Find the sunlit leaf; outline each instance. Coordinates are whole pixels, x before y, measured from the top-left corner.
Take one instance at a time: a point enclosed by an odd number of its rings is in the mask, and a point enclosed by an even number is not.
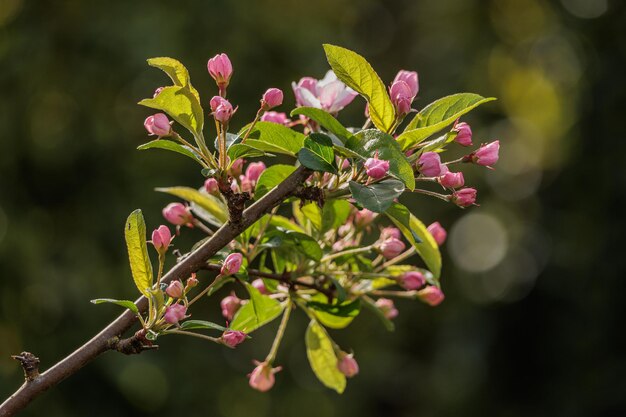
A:
[[[291,111],[291,116],[299,115],[303,115],[313,120],[329,132],[335,135],[344,145],[346,142],[352,135],[336,118],[324,110],[311,107],[299,107]]]
[[[295,166],[278,164],[277,165],[273,165],[263,171],[257,182],[254,195],[255,199],[259,199],[270,191],[283,181],[296,170]]]
[[[402,194],[404,190],[404,186],[401,181],[393,179],[390,179],[366,186],[350,180],[349,187],[353,197],[357,202],[365,208],[377,213],[382,213],[389,208],[395,199]]]
[[[126,308],[134,313],[138,315],[139,311],[133,301],[125,300],[120,300],[105,298],[100,298],[102,299],[97,299],[91,300],[91,303],[95,304],[99,304],[106,303],[113,304]]]
[[[360,299],[355,300],[342,303],[335,303],[331,304],[314,301],[307,302],[307,305],[314,313],[317,319],[324,325],[330,328],[337,329],[341,329],[348,326],[360,312]]]
[[[132,275],[136,286],[142,294],[148,296],[153,280],[153,271],[147,249],[146,236],[146,225],[141,210],[137,209],[130,214],[126,222],[125,229],[125,236]]]
[[[313,170],[323,172],[337,173],[337,169],[335,165],[335,160],[332,140],[328,136],[321,134],[312,134],[304,139],[304,146],[298,153],[298,158],[302,165]]]
[[[166,73],[177,86],[187,87],[196,97],[199,102],[199,95],[195,88],[191,85],[188,71],[182,63],[175,59],[167,57],[157,57],[148,59],[147,61],[149,65],[160,69]]]
[[[295,156],[303,146],[305,135],[280,124],[269,122],[259,122],[256,123],[249,136],[244,143],[252,147],[266,152],[279,153]],[[242,132],[246,131],[246,126],[240,131]]]
[[[173,195],[195,204],[203,210],[205,210],[211,217],[204,219],[217,226],[220,226],[228,220],[228,209],[224,202],[219,198],[204,192],[199,191],[193,188],[179,186],[181,187],[157,188],[156,191],[157,191]]]
[[[340,80],[363,96],[369,102],[369,112],[372,121],[377,128],[385,132],[389,132],[394,124],[396,115],[394,107],[387,93],[385,85],[367,61],[363,57],[356,53],[344,48],[328,44],[324,44],[324,49],[329,63],[334,72]]]
[[[227,328],[215,323],[207,321],[199,320],[188,320],[181,323],[180,329],[185,330],[195,330],[199,329],[214,330],[220,331],[222,332],[227,330]]]
[[[250,296],[249,301],[239,309],[230,325],[231,329],[249,333],[270,322],[280,315],[284,308],[278,301],[268,296],[262,294],[249,283],[244,283]]]
[[[140,101],[139,104],[148,107],[166,112],[169,115],[177,122],[194,134],[195,137],[201,137],[204,120],[204,113],[199,101],[195,95],[187,87],[173,86],[167,86],[156,97]]]
[[[327,387],[341,393],[345,390],[346,384],[346,377],[338,370],[337,365],[338,359],[335,353],[332,340],[329,337],[325,329],[314,320],[312,320],[307,329],[305,337],[305,342],[307,349],[307,355],[311,368],[319,380]]]
[[[158,139],[141,145],[137,148],[138,150],[155,149],[160,149],[172,151],[186,156],[194,160],[204,166],[204,165],[199,155],[194,151],[188,147],[172,141],[162,139]]]

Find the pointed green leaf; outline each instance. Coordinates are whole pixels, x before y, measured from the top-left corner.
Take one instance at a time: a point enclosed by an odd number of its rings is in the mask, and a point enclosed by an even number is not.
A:
[[[249,301],[239,309],[230,325],[231,329],[249,333],[270,322],[280,315],[284,308],[278,301],[268,296],[262,294],[249,283],[244,283],[250,295]]]
[[[325,233],[331,229],[335,229],[344,224],[347,220],[351,211],[351,206],[349,202],[345,200],[326,200],[321,211],[321,232]]]
[[[495,100],[495,98],[485,98],[477,94],[469,93],[460,93],[441,98],[428,105],[415,116],[407,126],[402,134],[396,139],[404,151],[419,143],[448,126],[460,117],[482,104]]]
[[[400,181],[393,179],[389,179],[384,181],[370,185],[364,185],[350,180],[349,187],[353,197],[360,205],[376,213],[383,213],[390,207],[393,202],[404,190],[404,185]]]
[[[234,144],[229,147],[227,153],[232,164],[236,160],[240,158],[259,157],[267,155],[265,151],[257,149],[253,147],[248,144],[244,144],[238,143],[239,144]]]
[[[323,172],[337,173],[337,169],[335,163],[334,153],[332,140],[328,136],[321,134],[312,134],[304,139],[304,146],[298,153],[298,158],[302,165],[313,170]]]
[[[125,236],[132,275],[136,286],[142,295],[149,296],[149,290],[152,286],[153,280],[153,271],[147,249],[146,236],[146,225],[141,210],[137,209],[130,214],[126,222],[125,231]]]
[[[332,389],[341,394],[345,390],[346,384],[346,377],[338,370],[337,365],[338,359],[335,353],[332,340],[329,337],[325,329],[314,320],[312,320],[307,329],[305,337],[305,342],[307,349],[307,355],[311,368],[319,380],[327,387]]]
[[[377,128],[388,133],[394,124],[396,115],[394,107],[387,93],[385,85],[371,66],[363,57],[354,52],[344,48],[327,44],[323,44],[327,59],[334,72],[340,80],[363,96],[368,101],[371,120]]]
[[[396,226],[400,229],[404,236],[414,247],[432,273],[437,283],[441,272],[441,256],[438,245],[424,224],[409,212],[408,208],[399,203],[394,203],[385,213]]]
[[[254,148],[267,152],[286,154],[294,157],[303,146],[305,135],[282,125],[270,122],[258,122],[254,127],[244,143]],[[246,131],[248,127],[244,127],[240,132],[241,133]]]
[[[223,332],[227,330],[227,328],[215,323],[207,321],[199,320],[188,320],[181,323],[180,329],[185,330],[194,330],[198,329],[215,330]]]
[[[97,299],[91,300],[91,303],[96,304],[108,303],[117,305],[128,309],[134,313],[138,315],[139,311],[137,307],[133,301],[127,300],[119,300],[106,298]]]
[[[201,137],[204,120],[204,113],[199,101],[195,95],[187,87],[174,86],[170,86],[164,88],[156,97],[140,101],[139,104],[148,107],[166,112],[176,121],[191,132],[196,137]]]
[[[342,303],[335,303],[331,304],[314,301],[307,302],[307,305],[314,313],[317,319],[324,325],[330,328],[337,329],[341,329],[348,326],[360,312],[360,299],[355,300]]]
[[[167,57],[157,57],[148,59],[147,61],[149,65],[160,69],[166,73],[174,83],[175,85],[189,88],[189,89],[196,97],[199,102],[199,95],[195,88],[191,85],[188,71],[184,65],[179,61],[175,59]]]
[[[375,129],[367,129],[359,132],[355,135],[346,143],[346,147],[366,158],[374,157],[376,154],[381,159],[389,161],[390,166],[389,173],[393,176],[403,181],[407,188],[411,190],[415,189],[415,182],[413,169],[395,139],[390,135]]]
[[[205,166],[200,157],[197,153],[188,147],[172,141],[162,139],[158,139],[141,145],[137,148],[138,150],[155,149],[162,149],[172,151],[186,156]]]
[[[313,120],[329,132],[335,135],[344,145],[346,142],[352,135],[337,119],[327,112],[321,109],[310,107],[299,107],[291,111],[291,116],[299,115],[303,115]]]

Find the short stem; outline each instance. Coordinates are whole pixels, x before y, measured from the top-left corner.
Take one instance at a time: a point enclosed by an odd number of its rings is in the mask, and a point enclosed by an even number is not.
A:
[[[405,298],[414,299],[417,295],[417,291],[404,291],[382,290],[375,290],[370,292],[371,295],[379,296],[384,297],[390,297]]]
[[[211,341],[216,343],[221,344],[220,338],[216,338],[209,336],[197,333],[180,330],[169,330],[164,333],[167,334],[174,334],[190,336],[199,338]]]
[[[192,145],[176,132],[172,131],[171,135],[174,138],[178,141],[184,145],[188,147],[196,153],[202,158],[202,165],[206,168],[210,167],[206,163],[206,158],[203,152],[201,151],[196,147]]]
[[[189,307],[201,298],[211,290],[223,277],[221,274],[216,277],[214,281],[210,284],[191,300],[188,304]]]
[[[261,112],[264,110],[262,106],[257,112],[255,118],[251,124],[249,128],[246,132],[242,139],[241,143],[244,143],[260,118],[261,116]]]
[[[465,157],[462,157],[455,160],[446,162],[445,161],[444,165],[448,165],[458,163],[464,162]]]
[[[354,254],[364,252],[370,251],[373,247],[373,245],[369,245],[361,248],[355,248],[340,252],[338,252],[327,255],[320,260],[320,264],[336,258],[346,255]]]
[[[226,142],[227,126],[223,124],[221,126],[221,133],[218,137],[219,147],[219,167],[225,171],[227,167],[227,157],[226,153],[227,151]]]
[[[412,191],[414,192],[438,198],[444,201],[449,202],[449,196],[434,192],[426,190],[418,189],[416,187],[416,189]]]
[[[158,273],[156,282],[157,284],[161,282],[159,281],[161,280],[163,271],[165,259],[165,254],[161,252],[159,252],[158,259]]]
[[[193,224],[201,230],[210,236],[211,236],[215,233],[203,223],[197,219],[194,219]]]
[[[389,260],[381,265],[375,269],[375,272],[378,272],[403,260],[413,255],[416,251],[414,246],[410,246],[412,247],[398,256]]]
[[[265,361],[267,364],[272,365],[276,357],[277,353],[279,347],[283,337],[289,320],[292,307],[291,299],[289,299],[285,308],[282,319],[275,338],[270,351]]]

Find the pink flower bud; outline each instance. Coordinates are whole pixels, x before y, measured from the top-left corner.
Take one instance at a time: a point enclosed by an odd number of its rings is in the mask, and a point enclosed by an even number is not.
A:
[[[272,388],[275,382],[274,374],[280,370],[280,368],[272,368],[270,364],[264,363],[259,363],[255,369],[249,375],[249,384],[252,388],[262,392],[266,392]]]
[[[363,209],[358,211],[355,213],[355,223],[357,227],[364,227],[368,225],[376,218],[377,214],[367,209]]]
[[[254,162],[249,164],[246,170],[245,174],[248,179],[253,182],[256,183],[256,182],[260,176],[266,169],[266,165],[262,162]]]
[[[220,305],[222,314],[225,319],[231,322],[235,314],[238,311],[242,304],[242,300],[237,297],[233,292],[231,295],[227,296],[221,300]]]
[[[165,290],[166,294],[172,298],[180,298],[182,297],[184,292],[184,288],[182,282],[178,280],[174,281],[173,280]]]
[[[411,109],[411,104],[413,100],[414,96],[412,96],[411,88],[409,86],[406,82],[399,80],[393,83],[390,88],[390,97],[398,115],[403,116],[409,113]]]
[[[340,169],[342,170],[346,170],[351,167],[350,162],[348,159],[344,159],[341,165]]]
[[[216,179],[214,178],[209,178],[205,181],[204,185],[206,192],[213,195],[218,195],[219,193],[219,185]]]
[[[435,222],[430,225],[429,225],[427,229],[433,237],[437,244],[440,246],[445,242],[447,236],[447,232],[446,231],[441,225],[439,222]]]
[[[244,332],[240,331],[230,330],[226,330],[221,337],[223,343],[227,346],[234,348],[245,340],[247,336]]]
[[[235,274],[240,270],[242,263],[242,257],[241,253],[230,253],[226,258],[223,263],[220,273],[224,276]]]
[[[210,101],[210,107],[212,112],[215,112],[219,106],[225,102],[227,102],[227,100],[220,96],[214,96]]]
[[[288,125],[291,121],[284,112],[267,111],[261,116],[260,120],[263,121],[275,123],[283,125]]]
[[[382,254],[386,259],[390,259],[394,258],[404,251],[406,246],[401,240],[392,237],[387,239],[382,242],[380,246],[380,250]]]
[[[454,192],[450,197],[450,201],[460,207],[468,207],[475,204],[477,194],[477,190],[473,188],[464,188]]]
[[[187,290],[195,287],[199,284],[198,280],[196,277],[196,273],[192,273],[190,278],[188,278],[186,284],[186,288]]]
[[[380,298],[375,302],[375,306],[380,309],[385,317],[390,320],[395,318],[398,316],[399,312],[395,307],[393,300],[385,298]]]
[[[437,306],[443,301],[445,297],[443,293],[440,288],[433,286],[428,286],[418,292],[418,296],[420,300],[432,306]]]
[[[444,187],[449,188],[458,188],[464,186],[464,177],[462,172],[455,173],[448,171],[442,175],[438,178],[438,182]],[[444,166],[446,165],[441,165]]]
[[[251,285],[255,288],[262,294],[269,294],[269,292],[266,287],[264,282],[263,279],[259,278],[252,281]]]
[[[244,160],[240,158],[241,159],[236,159],[231,166],[230,171],[231,175],[235,177],[238,177],[243,171]]]
[[[228,85],[233,72],[233,68],[231,62],[226,54],[222,53],[215,56],[208,61],[207,66],[208,71],[211,76],[216,82],[221,91],[225,90]]]
[[[390,238],[400,239],[402,235],[401,234],[400,230],[394,227],[386,227],[384,228],[383,228],[380,234],[380,239],[384,240]]]
[[[153,115],[146,118],[144,122],[144,128],[148,131],[149,135],[155,135],[159,137],[165,137],[170,135],[171,131],[171,127],[168,117],[163,113],[158,113]]]
[[[265,92],[261,101],[261,104],[264,110],[268,110],[281,105],[283,101],[283,93],[281,89],[275,88],[270,88]]]
[[[368,158],[364,164],[368,176],[375,179],[380,179],[387,175],[389,168],[389,162],[385,160],[378,159],[377,155],[373,158]]]
[[[251,193],[254,189],[254,184],[247,176],[243,175],[242,174],[239,178],[241,192]]]
[[[489,167],[493,165],[498,161],[499,157],[499,146],[500,148],[499,139],[486,145],[483,145],[477,150],[473,153],[472,161],[476,164]]]
[[[230,102],[222,98],[222,102],[217,106],[213,112],[213,115],[216,120],[223,124],[227,124],[229,122],[235,111],[232,106]]]
[[[170,324],[175,324],[186,317],[187,308],[181,304],[174,304],[167,307],[164,316],[165,321]]]
[[[442,166],[439,154],[435,152],[424,152],[420,157],[418,161],[418,169],[420,173],[426,177],[436,177],[442,174]]]
[[[188,207],[187,207],[181,203],[170,203],[163,209],[162,213],[165,219],[169,222],[173,224],[178,226],[191,224],[193,221],[193,216],[190,211]]]
[[[153,98],[155,98],[163,91],[164,87],[159,87],[154,91]]]
[[[410,96],[412,97],[412,101],[417,95],[419,90],[418,76],[417,72],[412,71],[400,70],[394,79],[394,83],[398,81],[404,81],[410,89]]]
[[[470,125],[464,122],[459,122],[461,123],[456,123],[452,130],[458,133],[454,141],[463,146],[472,146],[472,131]]]
[[[401,286],[407,290],[415,290],[425,285],[426,281],[425,277],[421,272],[417,271],[409,271],[401,276],[399,282]]]
[[[350,378],[358,374],[359,370],[358,362],[354,358],[354,354],[348,354],[344,352],[341,352],[338,359],[337,366],[338,370],[342,373],[347,377]]]
[[[168,227],[163,224],[153,231],[152,236],[152,243],[159,254],[164,254],[167,250],[172,240],[172,236],[170,231]]]

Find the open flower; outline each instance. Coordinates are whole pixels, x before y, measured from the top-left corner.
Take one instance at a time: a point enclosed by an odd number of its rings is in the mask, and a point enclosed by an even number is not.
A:
[[[355,91],[348,87],[338,79],[332,70],[329,70],[323,79],[319,80],[309,77],[302,78],[297,84],[293,81],[292,86],[296,100],[297,105],[323,109],[332,114],[336,114],[346,106],[352,102],[357,95]]]

